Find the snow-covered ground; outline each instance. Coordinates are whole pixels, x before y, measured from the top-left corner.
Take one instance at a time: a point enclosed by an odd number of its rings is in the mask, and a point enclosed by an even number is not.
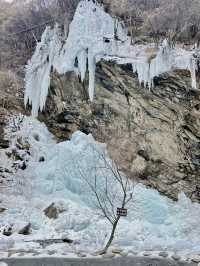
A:
[[[8,248],[40,251],[44,254],[53,251],[59,254],[72,254],[78,251],[91,253],[103,247],[109,235],[111,227],[107,220],[101,216],[95,207],[95,199],[90,188],[85,180],[90,181],[94,178],[94,170],[99,162],[99,158],[95,155],[94,150],[104,153],[108,157],[105,144],[97,143],[92,136],[79,132],[74,133],[70,141],[57,143],[44,125],[37,120],[29,117],[20,120],[20,130],[13,130],[13,121],[19,121],[19,119],[10,119],[10,125],[7,129],[7,133],[11,140],[11,149],[17,149],[17,140],[29,147],[28,152],[24,156],[27,166],[25,170],[18,169],[13,177],[15,182],[11,187],[1,189],[0,201],[2,207],[6,208],[6,212],[0,213],[0,228],[11,224],[13,228],[13,234],[8,237],[0,233],[0,250],[5,252]],[[128,207],[128,217],[121,218],[114,242],[114,245],[138,251],[150,249],[157,250],[170,250],[184,252],[200,252],[200,205],[192,202],[183,194],[179,194],[179,201],[175,203],[167,198],[160,195],[157,191],[145,188],[142,184],[136,184],[134,190],[133,200]],[[48,246],[41,251],[41,247],[38,243],[25,241],[37,240],[67,237],[74,240],[73,245],[59,244]],[[52,203],[54,203],[60,211],[57,219],[49,219],[44,213],[44,209]],[[30,221],[32,232],[29,236],[19,235],[17,232]],[[101,186],[101,182],[106,172],[97,172],[98,185]],[[112,181],[108,181],[110,191],[117,191],[118,187]],[[19,152],[23,153],[24,149],[19,148]],[[107,179],[111,180],[110,172]]]

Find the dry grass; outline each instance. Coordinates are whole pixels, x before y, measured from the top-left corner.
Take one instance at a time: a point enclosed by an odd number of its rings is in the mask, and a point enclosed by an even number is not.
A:
[[[8,109],[15,106],[12,105],[15,105],[17,97],[20,87],[20,83],[17,77],[12,71],[8,70],[9,71],[0,71],[0,107],[7,109]]]
[[[18,91],[19,87],[20,87],[18,78],[17,77],[12,71],[8,70],[6,72],[6,70],[4,71],[0,71],[0,92],[3,93],[1,92],[9,93],[12,91],[10,90]]]

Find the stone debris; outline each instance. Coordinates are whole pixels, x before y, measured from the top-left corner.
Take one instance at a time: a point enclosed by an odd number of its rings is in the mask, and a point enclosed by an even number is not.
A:
[[[123,249],[121,248],[113,248],[112,251],[112,253],[117,254],[119,254],[123,252]]]
[[[0,209],[0,213],[2,213],[6,211],[8,209],[4,208],[1,207]]]
[[[151,256],[153,254],[151,252],[145,251],[143,254],[143,256]]]
[[[174,254],[173,256],[172,254],[172,259],[178,261],[182,258],[178,255],[176,254]]]
[[[168,257],[168,253],[164,251],[163,251],[158,254],[158,255],[165,258]]]
[[[57,219],[59,214],[59,212],[56,206],[55,207],[55,203],[52,203],[51,205],[47,207],[44,211],[45,215],[50,219]]]
[[[191,258],[191,261],[198,263],[200,263],[200,256],[195,256]]]
[[[103,254],[102,257],[106,259],[110,259],[115,257],[115,254],[113,253],[105,253],[107,254]]]
[[[119,254],[123,257],[127,257],[128,256],[128,252],[124,251]]]
[[[81,252],[77,252],[77,256],[81,258],[84,258],[88,256],[86,254]]]
[[[31,223],[28,223],[28,224],[24,226],[21,230],[19,230],[18,234],[27,235],[29,235],[31,232]]]

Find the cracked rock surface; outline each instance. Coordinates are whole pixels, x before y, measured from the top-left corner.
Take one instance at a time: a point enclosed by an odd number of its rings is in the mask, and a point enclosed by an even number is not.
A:
[[[74,131],[80,130],[87,134],[91,133],[99,141],[107,143],[110,155],[130,178],[138,180],[148,186],[156,189],[163,194],[175,200],[177,199],[179,192],[183,191],[193,200],[200,201],[200,111],[200,91],[192,90],[188,71],[175,71],[164,74],[154,80],[155,86],[151,91],[140,86],[136,75],[132,71],[130,65],[120,66],[113,63],[102,62],[97,65],[96,78],[96,94],[95,101],[91,104],[87,99],[87,82],[81,83],[79,78],[72,73],[52,80],[50,95],[47,104],[46,112],[40,115],[40,119],[44,121],[59,141],[69,138]]]

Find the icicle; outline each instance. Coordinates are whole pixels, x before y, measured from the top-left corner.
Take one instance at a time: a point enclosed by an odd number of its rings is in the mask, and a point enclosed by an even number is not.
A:
[[[94,55],[89,50],[88,56],[88,60],[89,76],[89,87],[88,92],[89,90],[89,97],[92,102],[94,98],[94,94],[95,80],[95,74],[96,64]]]
[[[81,81],[83,82],[85,78],[87,63],[87,53],[85,49],[81,51],[78,56],[78,66],[81,76]]]
[[[89,82],[89,88],[88,88],[90,100],[93,101],[94,97],[95,81],[95,75],[96,63],[102,59],[115,61],[120,64],[125,64],[130,63],[133,67],[133,71],[138,73],[139,82],[150,89],[153,87],[153,83],[154,77],[158,76],[163,73],[176,69],[185,69],[189,70],[191,74],[192,84],[193,89],[197,87],[196,80],[196,62],[193,56],[193,51],[186,51],[182,49],[171,48],[166,40],[160,45],[159,50],[155,49],[155,45],[138,45],[132,46],[130,38],[127,35],[127,31],[121,23],[117,22],[98,5],[94,1],[82,0],[79,3],[72,22],[71,22],[67,39],[62,48],[58,27],[56,25],[53,31],[48,26],[43,34],[41,42],[37,46],[36,51],[26,67],[26,76],[25,105],[29,102],[32,106],[32,114],[37,117],[39,109],[41,112],[44,108],[47,97],[50,84],[50,75],[52,66],[56,69],[59,74],[65,74],[66,72],[73,71],[81,75],[81,80],[84,81],[87,68],[87,61],[88,59]],[[78,67],[75,63],[77,57],[78,61]]]
[[[41,112],[44,108],[50,84],[50,76],[51,70],[55,56],[57,56],[61,47],[60,37],[59,34],[60,34],[58,26],[56,24],[53,30],[48,26],[42,35],[41,42],[37,44],[36,50],[31,59],[26,67],[26,71],[25,82],[26,83],[25,90],[25,98],[24,96],[25,106],[26,106],[28,102],[32,105],[32,115],[37,117],[39,109]]]
[[[192,87],[193,89],[197,89],[197,85],[196,74],[197,65],[195,60],[196,59],[192,58],[190,64],[190,70],[192,82]]]

